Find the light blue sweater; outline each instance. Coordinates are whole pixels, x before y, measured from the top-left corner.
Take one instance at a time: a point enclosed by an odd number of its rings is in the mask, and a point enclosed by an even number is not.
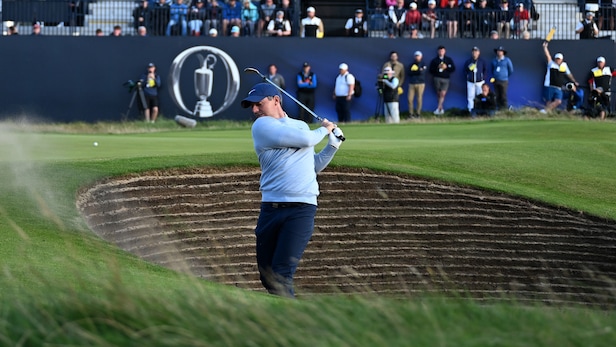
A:
[[[252,135],[255,149],[262,171],[260,182],[260,187],[263,202],[299,202],[317,205],[317,198],[319,191],[316,174],[324,169],[332,159],[337,150],[334,146],[327,145],[317,154],[313,148],[329,133],[323,126],[311,131],[305,122],[287,117],[278,119],[267,116],[261,116],[252,125]]]

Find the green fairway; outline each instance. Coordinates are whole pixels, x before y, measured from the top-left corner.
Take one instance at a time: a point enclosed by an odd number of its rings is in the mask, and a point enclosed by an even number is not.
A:
[[[559,346],[612,346],[616,338],[616,315],[611,311],[596,311],[586,308],[545,308],[499,304],[482,305],[469,301],[418,295],[417,300],[335,296],[292,302],[203,281],[150,264],[105,242],[90,232],[74,206],[79,189],[107,177],[160,169],[214,166],[258,166],[248,123],[231,129],[163,127],[154,132],[96,132],[30,131],[26,128],[12,129],[0,125],[0,260],[0,346],[82,345],[99,346],[137,345],[142,346]],[[572,120],[496,120],[394,124],[350,124],[342,126],[347,139],[330,166],[335,167],[355,167],[405,174],[478,187],[520,196],[616,221],[616,123]]]

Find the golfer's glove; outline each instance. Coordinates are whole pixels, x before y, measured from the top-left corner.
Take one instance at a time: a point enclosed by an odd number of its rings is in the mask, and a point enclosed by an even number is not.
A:
[[[339,148],[343,141],[340,139],[344,136],[342,130],[341,132],[340,128],[335,128],[329,135],[329,145],[337,149]]]

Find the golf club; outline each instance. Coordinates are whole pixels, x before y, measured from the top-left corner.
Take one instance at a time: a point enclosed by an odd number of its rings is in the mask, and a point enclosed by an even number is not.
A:
[[[261,77],[264,81],[270,84],[292,100],[306,111],[311,115],[317,120],[322,122],[324,119],[317,115],[305,105],[299,101],[294,97],[274,83],[265,76],[259,72],[256,68],[249,67],[244,69],[244,72],[249,73],[255,73]],[[336,127],[333,131],[334,136],[335,136],[342,141],[345,141],[345,137],[342,135],[340,130]]]

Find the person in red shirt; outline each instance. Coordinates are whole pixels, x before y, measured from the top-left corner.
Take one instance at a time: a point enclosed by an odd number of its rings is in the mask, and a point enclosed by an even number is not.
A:
[[[409,10],[407,12],[406,10],[405,23],[406,29],[410,31],[411,26],[412,27],[416,27],[417,28],[421,27],[422,17],[422,13],[418,10],[418,6],[415,2],[411,2],[409,6]]]
[[[528,31],[528,26],[530,18],[530,14],[528,9],[524,8],[523,2],[516,5],[516,9],[513,14],[514,28],[515,36],[520,37],[522,32]]]

